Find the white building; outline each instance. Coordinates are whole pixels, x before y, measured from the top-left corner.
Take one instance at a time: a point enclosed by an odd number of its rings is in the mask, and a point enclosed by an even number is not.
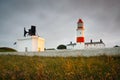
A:
[[[31,30],[30,28],[27,32],[24,27],[24,37],[19,39],[17,39],[17,50],[20,52],[35,52],[44,51],[44,47],[45,41],[44,39],[38,36],[36,36],[36,26],[31,26]],[[27,35],[27,36],[26,37],[26,35]]]
[[[76,45],[76,43],[69,42],[71,43],[66,45],[67,49],[75,49]]]
[[[105,45],[103,41],[102,40],[101,38],[100,41],[96,42],[94,42],[91,40],[90,42],[86,42],[85,45],[85,49],[94,49],[97,48],[95,49],[100,48],[105,48]]]
[[[17,40],[17,50],[20,52],[35,52],[44,51],[44,46],[45,40],[44,39],[37,36],[28,36],[30,37],[25,37]]]

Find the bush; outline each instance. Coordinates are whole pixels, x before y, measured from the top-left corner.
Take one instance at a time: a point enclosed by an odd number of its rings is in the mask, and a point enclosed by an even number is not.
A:
[[[16,50],[11,48],[5,47],[0,47],[0,52],[18,52]]]
[[[66,46],[61,44],[61,45],[58,46],[57,49],[66,49]]]

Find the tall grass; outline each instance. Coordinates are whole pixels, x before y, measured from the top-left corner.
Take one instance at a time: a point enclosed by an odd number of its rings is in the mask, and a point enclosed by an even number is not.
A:
[[[120,56],[105,56],[87,57],[65,57],[67,58],[61,57],[40,57],[36,56],[32,57],[24,56],[19,56],[5,55],[1,55],[0,58],[0,80],[120,80]]]

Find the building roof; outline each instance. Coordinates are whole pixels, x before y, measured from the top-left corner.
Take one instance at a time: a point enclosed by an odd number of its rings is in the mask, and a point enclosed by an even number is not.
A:
[[[85,45],[90,44],[105,44],[102,42],[91,42],[93,43],[89,42],[86,42]]]
[[[85,45],[90,44],[104,44],[104,43],[101,38],[100,41],[96,42],[92,42],[92,40],[89,41],[91,42],[86,42]]]
[[[67,44],[67,46],[73,46],[77,44],[75,43],[69,42],[71,43]]]
[[[78,23],[83,23],[82,19],[80,19],[79,18]]]

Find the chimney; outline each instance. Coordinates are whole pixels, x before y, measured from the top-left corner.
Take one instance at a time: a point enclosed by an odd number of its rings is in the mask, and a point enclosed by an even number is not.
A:
[[[90,41],[92,44],[92,39]]]
[[[102,39],[100,39],[100,43],[103,43]]]
[[[69,43],[72,44],[72,41]]]

